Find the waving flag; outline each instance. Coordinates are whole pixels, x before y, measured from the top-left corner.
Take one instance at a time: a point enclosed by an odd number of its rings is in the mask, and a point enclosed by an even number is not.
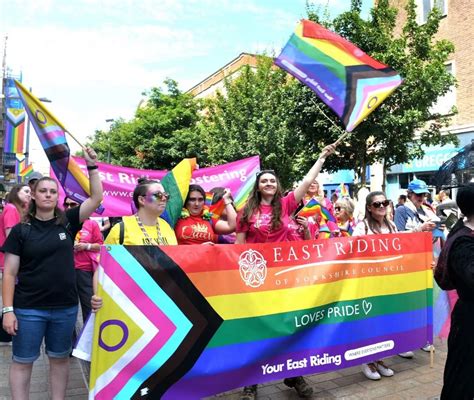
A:
[[[68,197],[69,197],[80,203],[87,199],[90,195],[89,181],[78,165],[70,155],[70,150],[65,135],[66,130],[62,124],[48,111],[46,107],[19,82],[15,81],[20,97],[46,154],[53,170],[57,178]],[[102,212],[104,207],[100,207],[96,212]]]
[[[339,116],[349,133],[378,106],[401,84],[402,80],[399,74],[389,67],[373,59],[351,43],[340,36],[311,21],[302,20],[297,26],[295,31],[277,59],[275,63],[312,89],[324,103],[328,106]]]
[[[161,182],[166,192],[170,193],[170,198],[167,203],[166,210],[161,216],[164,219],[169,223],[171,227],[174,227],[181,214],[188,191],[193,171],[195,170],[197,165],[195,157],[188,159],[184,159],[165,175]]]
[[[341,183],[336,190],[336,194],[337,192],[342,198],[346,197],[350,197],[350,195],[348,187],[343,183]]]
[[[308,201],[305,205],[297,214],[297,216],[308,217],[319,215],[326,221],[336,222],[336,219],[332,213],[318,201],[313,197]]]
[[[185,252],[181,246],[110,246],[102,248],[98,290],[104,306],[95,316],[89,391],[89,399],[198,399],[246,385],[278,380],[292,376],[327,372],[358,365],[424,346],[433,340],[432,307],[431,235],[427,232],[352,238],[335,238],[329,241],[315,241],[309,252],[307,242],[273,243],[246,245],[188,246]]]

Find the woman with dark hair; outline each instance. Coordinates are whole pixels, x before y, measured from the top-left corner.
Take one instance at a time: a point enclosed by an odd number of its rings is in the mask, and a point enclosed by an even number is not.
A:
[[[133,192],[133,203],[137,212],[131,216],[124,216],[122,221],[113,226],[104,243],[109,244],[140,245],[176,245],[177,243],[175,234],[173,230],[165,220],[160,217],[165,210],[170,196],[164,189],[162,185],[159,181],[140,178]]]
[[[439,286],[446,291],[456,289],[459,296],[451,315],[451,326],[448,341],[448,353],[444,373],[444,384],[441,395],[441,399],[474,399],[474,382],[473,378],[474,364],[474,233],[474,183],[470,183],[459,190],[456,199],[456,203],[464,216],[454,225],[442,250],[435,271],[435,278]]]
[[[327,157],[335,151],[335,145],[328,145],[322,151],[318,159],[295,190],[283,197],[281,185],[274,170],[263,170],[258,173],[255,182],[245,206],[239,212],[237,219],[237,244],[252,243],[280,242],[289,240],[289,221],[292,215],[319,173]],[[300,397],[304,398],[312,396],[313,389],[307,384],[302,376],[284,379],[286,385],[295,389]],[[257,385],[245,386],[240,400],[254,400],[257,392]]]
[[[10,385],[13,399],[28,399],[32,369],[34,361],[39,357],[41,345],[44,340],[50,367],[51,395],[52,399],[63,399],[65,395],[69,371],[69,357],[71,350],[71,340],[78,309],[78,297],[75,284],[74,259],[73,255],[74,237],[80,228],[80,224],[96,210],[102,199],[102,186],[96,164],[97,154],[90,148],[86,148],[84,154],[88,170],[91,195],[80,206],[63,212],[58,206],[59,190],[57,181],[48,177],[41,178],[35,184],[29,211],[25,218],[25,223],[15,225],[2,248],[5,253],[5,271],[3,285],[3,328],[13,336],[13,359],[10,370]]]
[[[229,234],[235,231],[236,223],[236,212],[232,204],[232,200],[230,190],[225,190],[222,196],[224,200],[226,215],[226,220],[220,219],[213,223],[209,212],[204,208],[206,196],[204,189],[201,186],[193,184],[189,186],[188,194],[185,200],[182,216],[175,225],[175,232],[179,244],[187,245],[191,244],[218,243],[218,236]]]
[[[385,234],[397,232],[396,225],[387,218],[387,212],[389,204],[389,200],[387,200],[384,192],[379,191],[375,191],[368,194],[366,198],[365,213],[365,218],[356,227],[353,233],[353,236],[359,236],[377,234]],[[385,363],[381,360],[376,360],[374,362],[362,365],[362,372],[368,379],[375,380],[380,380],[381,376],[390,377],[394,375],[394,371],[385,365]],[[401,353],[404,358],[409,358],[413,357],[413,353],[409,352]]]
[[[4,243],[10,232],[13,227],[18,224],[27,212],[31,198],[31,190],[27,183],[15,185],[10,192],[8,198],[8,202],[0,215],[0,247]],[[4,268],[4,254],[0,252],[0,272],[3,272]]]

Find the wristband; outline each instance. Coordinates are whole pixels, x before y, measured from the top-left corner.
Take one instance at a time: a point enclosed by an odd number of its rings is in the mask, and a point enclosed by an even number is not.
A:
[[[91,171],[99,168],[98,167],[97,165],[89,166],[88,164],[87,169],[89,171]]]
[[[87,246],[87,250],[90,251],[91,249],[91,243],[88,243]]]
[[[7,307],[3,307],[2,310],[2,315],[8,313],[13,312],[14,310],[13,306],[9,306]]]

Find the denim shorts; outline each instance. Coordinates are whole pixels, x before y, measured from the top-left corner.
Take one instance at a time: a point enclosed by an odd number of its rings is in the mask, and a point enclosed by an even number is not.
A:
[[[44,337],[45,341],[46,353],[50,358],[64,358],[69,357],[72,347],[72,336],[77,317],[78,306],[68,307],[70,308],[48,309],[27,309],[15,308],[15,313],[18,323],[18,330],[12,341],[13,360],[18,363],[27,364],[33,363],[39,357],[41,345]]]

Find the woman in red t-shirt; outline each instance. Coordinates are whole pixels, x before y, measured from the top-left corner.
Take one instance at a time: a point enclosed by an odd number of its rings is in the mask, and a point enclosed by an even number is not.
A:
[[[175,233],[179,245],[199,244],[208,243],[217,243],[219,235],[229,234],[235,231],[236,223],[236,212],[232,204],[231,194],[229,190],[226,190],[223,196],[227,218],[226,220],[219,220],[214,223],[211,222],[210,215],[206,214],[204,206],[206,194],[203,188],[198,185],[190,185],[187,197],[184,204],[185,208],[183,217],[179,219],[175,226]]]
[[[27,183],[15,185],[8,195],[8,202],[5,206],[3,211],[0,215],[0,245],[3,245],[12,228],[21,221],[22,217],[26,214],[31,198],[31,190]],[[4,256],[3,252],[0,252],[0,271],[3,272],[4,266]]]
[[[291,229],[289,225],[292,214],[303,199],[310,185],[316,178],[327,156],[335,152],[335,144],[330,144],[323,149],[318,159],[309,171],[303,180],[294,191],[283,197],[281,185],[274,170],[263,170],[258,173],[253,187],[246,204],[237,216],[236,244],[278,242],[291,240]],[[285,385],[294,388],[300,397],[309,397],[313,392],[312,388],[307,384],[302,376],[284,379]],[[241,398],[247,400],[256,398],[257,384],[244,387]]]

